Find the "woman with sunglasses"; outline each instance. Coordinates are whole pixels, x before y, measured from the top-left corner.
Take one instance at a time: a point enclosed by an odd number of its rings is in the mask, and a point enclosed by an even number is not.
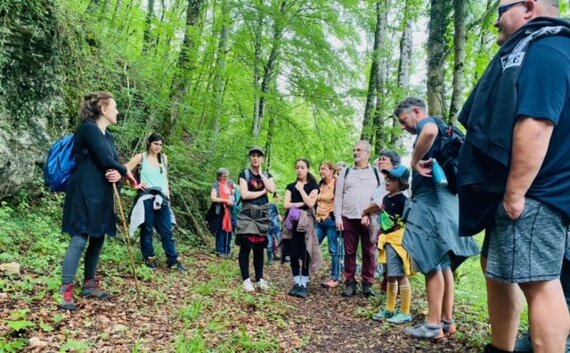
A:
[[[158,268],[153,245],[153,227],[160,235],[163,248],[167,258],[167,266],[182,272],[188,272],[183,264],[179,261],[173,234],[174,217],[170,207],[170,191],[167,173],[168,167],[167,157],[162,151],[164,141],[162,136],[157,133],[152,133],[147,140],[146,152],[135,155],[127,164],[128,170],[139,169],[141,191],[137,196],[132,214],[136,214],[137,207],[143,210],[144,218],[140,220],[141,224],[140,240],[141,244],[141,250],[145,263],[149,268],[154,269]],[[134,217],[131,216],[131,223]]]

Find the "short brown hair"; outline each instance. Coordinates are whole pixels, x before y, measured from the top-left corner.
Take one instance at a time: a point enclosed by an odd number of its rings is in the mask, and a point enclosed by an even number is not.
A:
[[[81,118],[85,121],[96,121],[102,114],[102,106],[108,104],[110,99],[115,99],[111,93],[100,91],[102,92],[96,92],[85,95],[81,104],[80,113]]]

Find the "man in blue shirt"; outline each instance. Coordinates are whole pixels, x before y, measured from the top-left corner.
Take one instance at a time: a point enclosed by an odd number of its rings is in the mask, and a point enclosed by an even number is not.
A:
[[[523,291],[529,305],[529,319],[534,352],[566,352],[565,346],[570,328],[570,317],[559,278],[565,251],[565,243],[570,216],[570,145],[567,140],[570,133],[570,23],[555,18],[559,16],[558,0],[523,1],[501,0],[496,25],[499,31],[497,41],[501,48],[468,100],[459,117],[467,130],[466,141],[460,156],[460,189],[471,185],[481,192],[493,192],[499,195],[493,216],[485,222],[486,236],[482,257],[482,266],[486,273],[489,313],[492,330],[492,344],[486,347],[485,352],[512,352],[515,347],[521,303],[518,287]],[[494,178],[495,189],[491,190],[482,180],[504,167],[504,177]],[[461,200],[461,219],[470,219],[468,203],[474,204],[473,197],[465,197],[465,203]],[[500,129],[487,129],[499,125]],[[479,166],[472,164],[477,159]]]

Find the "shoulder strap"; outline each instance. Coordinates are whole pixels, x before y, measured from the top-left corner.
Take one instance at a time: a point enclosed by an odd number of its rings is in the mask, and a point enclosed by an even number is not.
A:
[[[246,182],[249,182],[251,178],[251,174],[248,168],[247,167],[244,171]]]
[[[377,186],[380,186],[380,178],[378,170],[376,167],[372,167],[377,181]]]

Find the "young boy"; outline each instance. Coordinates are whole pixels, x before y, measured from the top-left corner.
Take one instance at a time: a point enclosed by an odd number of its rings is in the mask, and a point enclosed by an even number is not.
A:
[[[411,286],[407,276],[412,274],[411,258],[402,246],[402,242],[404,231],[404,225],[402,218],[406,197],[402,192],[408,189],[410,173],[405,167],[400,165],[389,170],[382,170],[385,176],[387,194],[383,200],[381,209],[374,203],[370,204],[363,212],[369,215],[380,211],[379,220],[381,234],[378,242],[379,254],[379,261],[387,266],[388,283],[387,288],[387,302],[386,309],[380,311],[373,316],[373,320],[379,321],[385,319],[389,322],[399,324],[409,322],[413,319],[410,313],[411,301]],[[401,309],[396,312],[396,301],[399,290],[401,298]]]

